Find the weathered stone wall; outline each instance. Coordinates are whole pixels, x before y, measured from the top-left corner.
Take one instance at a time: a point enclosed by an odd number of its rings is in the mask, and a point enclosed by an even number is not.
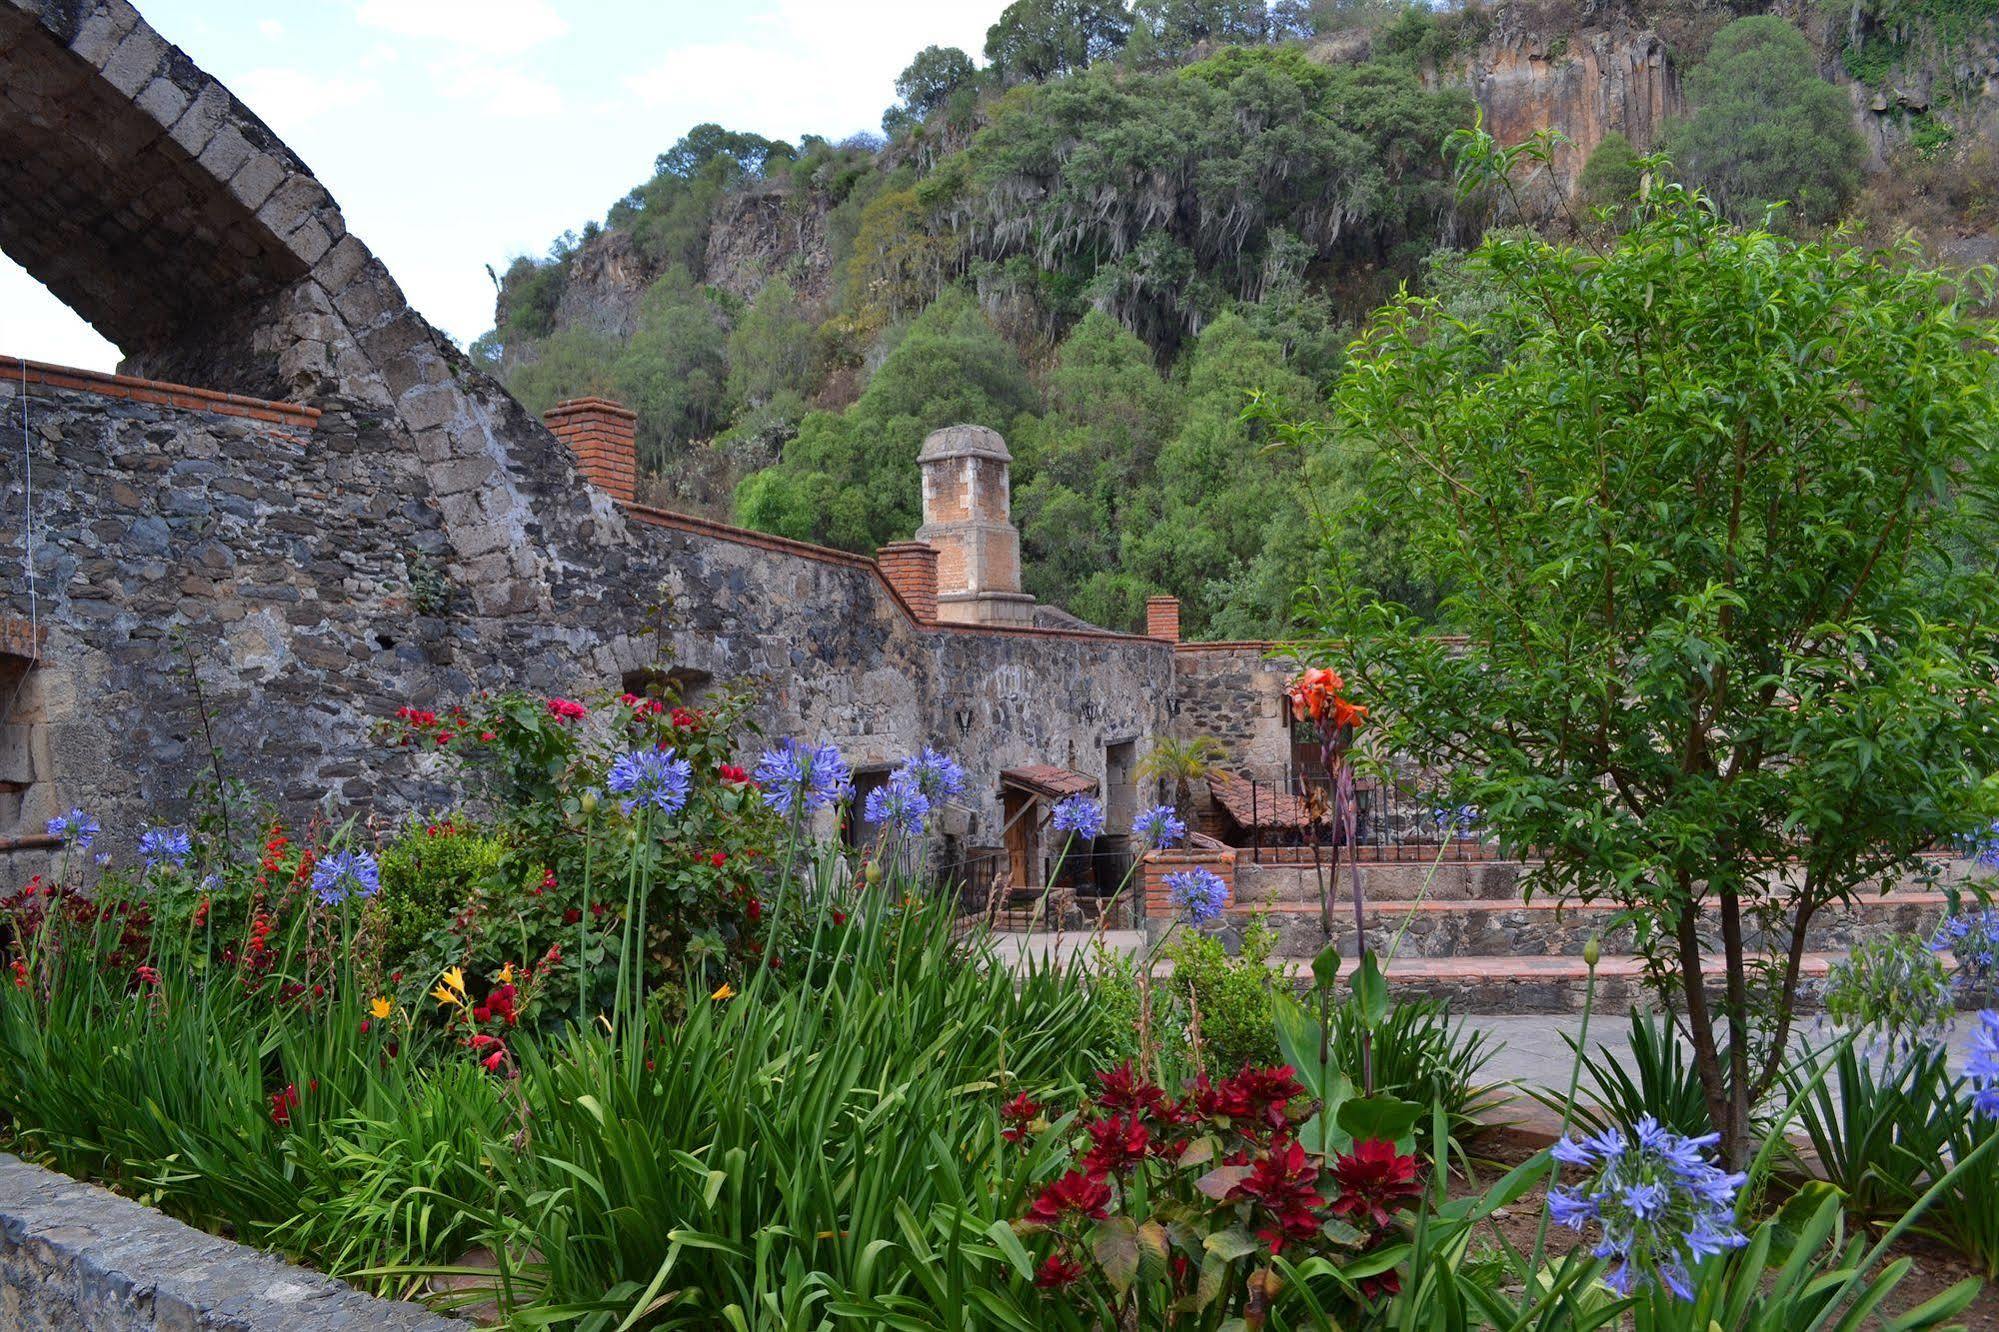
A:
[[[1229,753],[1231,768],[1262,782],[1286,781],[1290,756],[1289,724],[1284,691],[1291,667],[1268,656],[1282,645],[1266,643],[1196,643],[1177,645],[1173,654],[1175,712],[1173,719],[1173,733],[1184,738],[1207,736],[1218,740]]]
[[[319,415],[202,397],[186,408],[127,396],[107,378],[33,371],[25,396],[34,479],[35,603],[21,577],[9,579],[0,605],[45,627],[43,658],[12,719],[41,729],[47,761],[14,832],[34,831],[56,809],[83,802],[125,834],[179,806],[191,784],[209,776],[211,735],[228,771],[295,808],[323,802],[342,813],[426,803],[445,796],[408,758],[373,745],[369,727],[404,704],[427,708],[490,687],[572,694],[617,689],[629,673],[671,664],[721,680],[752,678],[766,690],[766,731],[836,741],[857,765],[890,764],[927,742],[966,761],[974,780],[958,834],[976,840],[997,835],[999,770],[1023,762],[1054,762],[1104,777],[1106,744],[1131,739],[1142,749],[1166,725],[1169,645],[1119,634],[920,625],[870,560],[634,506],[612,506],[569,473],[533,485],[573,526],[575,554],[541,560],[548,576],[504,614],[490,614],[453,573],[443,494],[397,422],[345,405]],[[22,568],[23,457],[0,448],[0,568]],[[0,419],[22,421],[19,363],[0,365]],[[532,545],[543,530],[532,507],[504,510],[517,540]],[[568,506],[552,502],[557,482],[576,488]]]
[[[0,1326],[24,1332],[165,1332],[169,1329],[224,1328],[239,1332],[447,1332],[467,1326],[406,1304],[375,1299],[330,1278],[184,1225],[129,1199],[0,1154]]]

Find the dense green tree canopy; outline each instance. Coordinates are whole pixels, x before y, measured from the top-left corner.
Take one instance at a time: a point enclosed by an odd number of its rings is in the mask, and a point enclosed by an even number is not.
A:
[[[918,186],[918,197],[957,224],[974,250],[992,261],[1023,253],[1076,296],[1086,296],[1157,347],[1172,347],[1232,298],[1252,298],[1258,289],[1273,233],[1280,229],[1320,259],[1379,257],[1404,244],[1424,247],[1454,203],[1441,158],[1443,136],[1471,118],[1463,95],[1426,91],[1413,75],[1373,66],[1330,68],[1315,64],[1294,48],[1231,49],[1185,69],[1145,75],[1103,69],[1016,93],[1000,103],[969,148]]]
[[[818,411],[807,416],[778,466],[749,477],[738,494],[738,513],[751,525],[788,536],[868,551],[891,540],[907,539],[920,522],[920,488],[915,459],[925,434],[944,425],[967,421],[1011,433],[1016,418],[1037,406],[1037,396],[1014,350],[997,334],[972,299],[950,288],[914,322],[871,379],[865,392],[844,415]]]
[[[1746,223],[1759,220],[1769,204],[1788,202],[1798,222],[1816,226],[1836,219],[1857,192],[1866,149],[1852,123],[1852,107],[1846,95],[1819,76],[1810,43],[1795,26],[1771,14],[1736,20],[1718,33],[1706,58],[1689,72],[1685,89],[1694,114],[1668,127],[1663,147],[1683,177],[1707,190],[1731,217]]]

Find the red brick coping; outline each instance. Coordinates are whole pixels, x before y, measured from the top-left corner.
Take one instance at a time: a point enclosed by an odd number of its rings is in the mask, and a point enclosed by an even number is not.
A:
[[[182,409],[243,417],[260,421],[312,430],[322,413],[318,408],[296,403],[272,401],[196,387],[32,361],[0,354],[0,377],[15,385],[25,383],[55,389],[87,392],[103,396]]]

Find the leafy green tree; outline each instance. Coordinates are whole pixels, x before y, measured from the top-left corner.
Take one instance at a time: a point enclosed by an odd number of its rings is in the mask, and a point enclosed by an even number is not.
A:
[[[845,413],[815,412],[807,416],[777,465],[749,477],[737,491],[737,511],[745,524],[782,535],[864,551],[910,535],[921,521],[917,455],[924,435],[941,426],[960,422],[982,424],[1011,434],[1017,418],[1037,406],[1035,392],[1014,350],[997,334],[971,297],[949,288],[915,322],[878,369],[861,397]]]
[[[788,282],[779,277],[767,282],[731,330],[727,338],[728,389],[731,400],[755,411],[786,401],[802,403],[814,380],[815,329]]]
[[[975,80],[977,71],[971,57],[959,48],[931,45],[920,51],[896,79],[895,90],[902,103],[912,113],[920,118],[945,105],[957,91]]]
[[[1852,107],[1846,95],[1819,76],[1810,43],[1795,25],[1772,14],[1736,19],[1717,34],[1706,58],[1687,74],[1686,92],[1694,114],[1668,126],[1662,146],[1684,178],[1708,191],[1732,218],[1746,223],[1758,220],[1769,205],[1787,201],[1797,220],[1815,226],[1837,219],[1858,190],[1866,149],[1852,122]]]
[[[657,278],[642,300],[634,333],[611,369],[617,397],[638,413],[638,449],[640,470],[658,472],[688,441],[710,437],[725,418],[727,403],[727,331],[724,314],[708,293],[676,265]]]
[[[1133,10],[1134,23],[1146,30],[1152,51],[1158,58],[1179,61],[1204,43],[1233,44],[1260,43],[1268,38],[1270,17],[1265,0],[1137,0]]]
[[[1650,976],[1684,1017],[1709,1109],[1730,1163],[1745,1159],[1752,1109],[1779,1076],[1814,918],[1919,868],[1933,845],[1990,824],[1999,800],[1999,585],[1987,546],[1977,564],[1952,557],[1999,495],[1992,330],[1962,310],[1963,283],[1914,260],[1733,229],[1681,186],[1663,186],[1601,255],[1512,232],[1489,236],[1470,262],[1504,293],[1480,326],[1450,328],[1436,298],[1406,298],[1385,309],[1353,349],[1334,404],[1337,433],[1370,441],[1378,460],[1360,497],[1371,513],[1402,515],[1415,561],[1445,590],[1440,617],[1460,642],[1359,584],[1333,559],[1318,579],[1318,629],[1339,648],[1356,696],[1376,708],[1382,750],[1445,766],[1507,844],[1536,853],[1530,887],[1631,911]],[[1478,137],[1470,161],[1503,172],[1518,155]]]
[[[618,338],[578,325],[560,330],[534,345],[532,353],[514,364],[503,380],[510,392],[537,416],[566,398],[595,395],[614,396],[618,393],[613,367],[623,347]]]
[[[1130,33],[1130,16],[1121,0],[1013,0],[987,32],[984,53],[996,76],[1004,83],[1041,82],[1079,70],[1114,55],[1123,47]]]
[[[1614,212],[1624,209],[1637,195],[1643,173],[1643,165],[1628,137],[1612,130],[1603,137],[1585,163],[1578,180],[1578,197],[1583,206],[1590,209],[1605,208]]]
[[[1177,395],[1161,376],[1146,345],[1105,314],[1093,311],[1082,319],[1061,346],[1047,382],[1048,410],[1039,420],[1024,420],[1010,443],[1016,458],[1014,517],[1022,532],[1025,587],[1040,599],[1064,606],[1091,621],[1117,627],[1132,625],[1142,614],[1145,585],[1137,580],[1106,578],[1117,566],[1121,531],[1147,522],[1156,508],[1153,462],[1174,426]]]
[[[1161,500],[1157,521],[1126,528],[1121,563],[1158,590],[1181,597],[1183,628],[1194,637],[1206,636],[1225,599],[1263,552],[1281,516],[1296,512],[1302,502],[1299,451],[1275,447],[1263,422],[1243,416],[1254,395],[1261,395],[1270,411],[1291,419],[1316,413],[1318,392],[1311,382],[1285,365],[1281,348],[1262,337],[1241,317],[1230,313],[1204,329],[1185,366],[1180,425],[1159,453],[1157,467]],[[1268,633],[1284,620],[1283,604],[1255,606],[1253,616]]]

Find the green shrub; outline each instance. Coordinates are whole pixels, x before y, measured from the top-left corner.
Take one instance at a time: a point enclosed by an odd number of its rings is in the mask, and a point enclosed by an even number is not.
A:
[[[1882,1047],[1897,1056],[1942,1039],[1956,1010],[1956,998],[1951,976],[1937,952],[1918,936],[1898,934],[1863,939],[1830,969],[1825,983],[1824,1004],[1826,1018],[1840,1029],[1860,1036],[1864,1048]]]
[[[412,819],[378,853],[381,888],[377,904],[383,921],[383,954],[390,967],[396,967],[435,931],[446,926],[466,904],[492,887],[504,857],[504,844],[455,815],[433,820]]]
[[[1239,955],[1231,957],[1217,936],[1190,931],[1179,934],[1163,951],[1173,965],[1170,987],[1180,1013],[1186,1014],[1184,1031],[1189,1044],[1198,1032],[1200,1064],[1210,1073],[1223,1077],[1247,1065],[1266,1066],[1280,1062],[1271,999],[1275,979],[1267,960],[1276,943],[1276,932],[1257,920],[1245,928]]]

